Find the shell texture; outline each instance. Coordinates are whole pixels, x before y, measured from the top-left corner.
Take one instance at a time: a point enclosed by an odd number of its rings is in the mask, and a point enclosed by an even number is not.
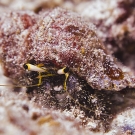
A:
[[[127,87],[135,87],[135,77],[129,73],[125,72],[123,67],[117,62],[117,60],[107,53],[107,51],[102,43],[99,39],[96,34],[96,27],[87,20],[74,13],[60,8],[55,9],[38,14],[28,11],[11,11],[4,13],[0,16],[0,45],[1,51],[0,55],[4,66],[5,75],[13,79],[16,79],[21,76],[25,71],[23,68],[23,64],[27,63],[30,59],[36,61],[36,64],[43,63],[47,67],[54,67],[57,69],[65,67],[69,67],[70,71],[75,74],[79,77],[87,81],[87,82],[92,88],[100,90],[102,89],[107,90],[120,90]]]

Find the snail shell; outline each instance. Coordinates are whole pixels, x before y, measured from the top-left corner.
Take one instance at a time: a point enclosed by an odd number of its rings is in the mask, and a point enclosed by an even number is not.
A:
[[[112,56],[108,54],[104,46],[97,36],[95,26],[89,22],[91,21],[83,18],[75,13],[59,8],[38,14],[28,11],[11,11],[4,13],[0,16],[0,40],[1,54],[0,52],[2,62],[3,62],[5,74],[9,77],[14,79],[19,77],[25,72],[23,66],[28,60],[33,59],[38,63],[42,63],[46,66],[50,66],[54,67],[58,69],[65,67],[69,67],[70,70],[79,77],[85,79],[90,86],[95,89],[102,90],[100,89],[109,90],[120,90],[127,87],[135,87],[135,78],[134,76],[124,72],[123,68]]]

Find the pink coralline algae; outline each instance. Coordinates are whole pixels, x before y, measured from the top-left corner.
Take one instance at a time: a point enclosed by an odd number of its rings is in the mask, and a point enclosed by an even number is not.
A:
[[[65,67],[69,67],[70,72],[85,80],[92,88],[100,90],[102,89],[107,90],[120,90],[127,87],[135,87],[135,78],[133,74],[125,71],[127,70],[121,65],[117,61],[117,60],[107,53],[107,51],[102,43],[97,36],[94,25],[84,18],[81,18],[78,14],[62,9],[58,8],[53,10],[42,12],[38,14],[28,11],[11,11],[1,14],[0,19],[0,45],[1,51],[0,55],[4,67],[5,75],[11,78],[16,80],[26,72],[23,68],[23,65],[31,60],[35,60],[36,64],[43,63],[45,67],[49,68],[52,67],[58,69]]]

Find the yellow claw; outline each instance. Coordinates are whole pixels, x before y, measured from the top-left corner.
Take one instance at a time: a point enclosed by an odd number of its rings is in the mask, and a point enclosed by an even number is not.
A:
[[[39,71],[39,76],[36,78],[39,78],[39,82],[38,82],[37,86],[40,86],[42,83],[42,78],[52,76],[56,75],[54,74],[41,75],[41,73]]]
[[[65,73],[65,77],[64,86],[64,90],[67,90],[67,80],[69,76],[69,73]]]

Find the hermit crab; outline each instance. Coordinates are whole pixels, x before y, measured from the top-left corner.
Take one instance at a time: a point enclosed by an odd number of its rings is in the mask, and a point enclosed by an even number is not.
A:
[[[13,87],[27,87],[27,92],[30,98],[34,96],[36,97],[35,101],[45,106],[50,107],[68,109],[72,106],[78,106],[84,111],[86,115],[95,117],[96,119],[108,117],[111,109],[112,100],[110,100],[113,96],[112,92],[121,90],[127,87],[131,88],[135,88],[135,76],[130,70],[118,62],[119,61],[109,54],[101,41],[97,36],[95,26],[89,22],[90,20],[83,18],[77,14],[57,7],[56,9],[36,14],[30,11],[7,11],[0,16],[0,57],[4,72],[6,76],[12,79],[14,83]]]
[[[23,65],[32,59],[37,62],[36,64],[42,63],[45,68],[54,68],[58,70],[64,67],[68,67],[72,73],[77,74],[81,78],[85,80],[93,89],[115,90],[120,90],[127,87],[135,87],[135,82],[134,76],[127,73],[117,61],[117,60],[108,54],[105,48],[102,43],[98,38],[96,34],[96,30],[94,26],[88,20],[81,18],[78,14],[74,13],[58,8],[51,11],[42,12],[38,15],[32,12],[20,11],[10,11],[7,13],[3,13],[0,18],[0,45],[1,51],[0,56],[4,66],[5,75],[13,79],[15,79],[22,75],[25,71]]]

